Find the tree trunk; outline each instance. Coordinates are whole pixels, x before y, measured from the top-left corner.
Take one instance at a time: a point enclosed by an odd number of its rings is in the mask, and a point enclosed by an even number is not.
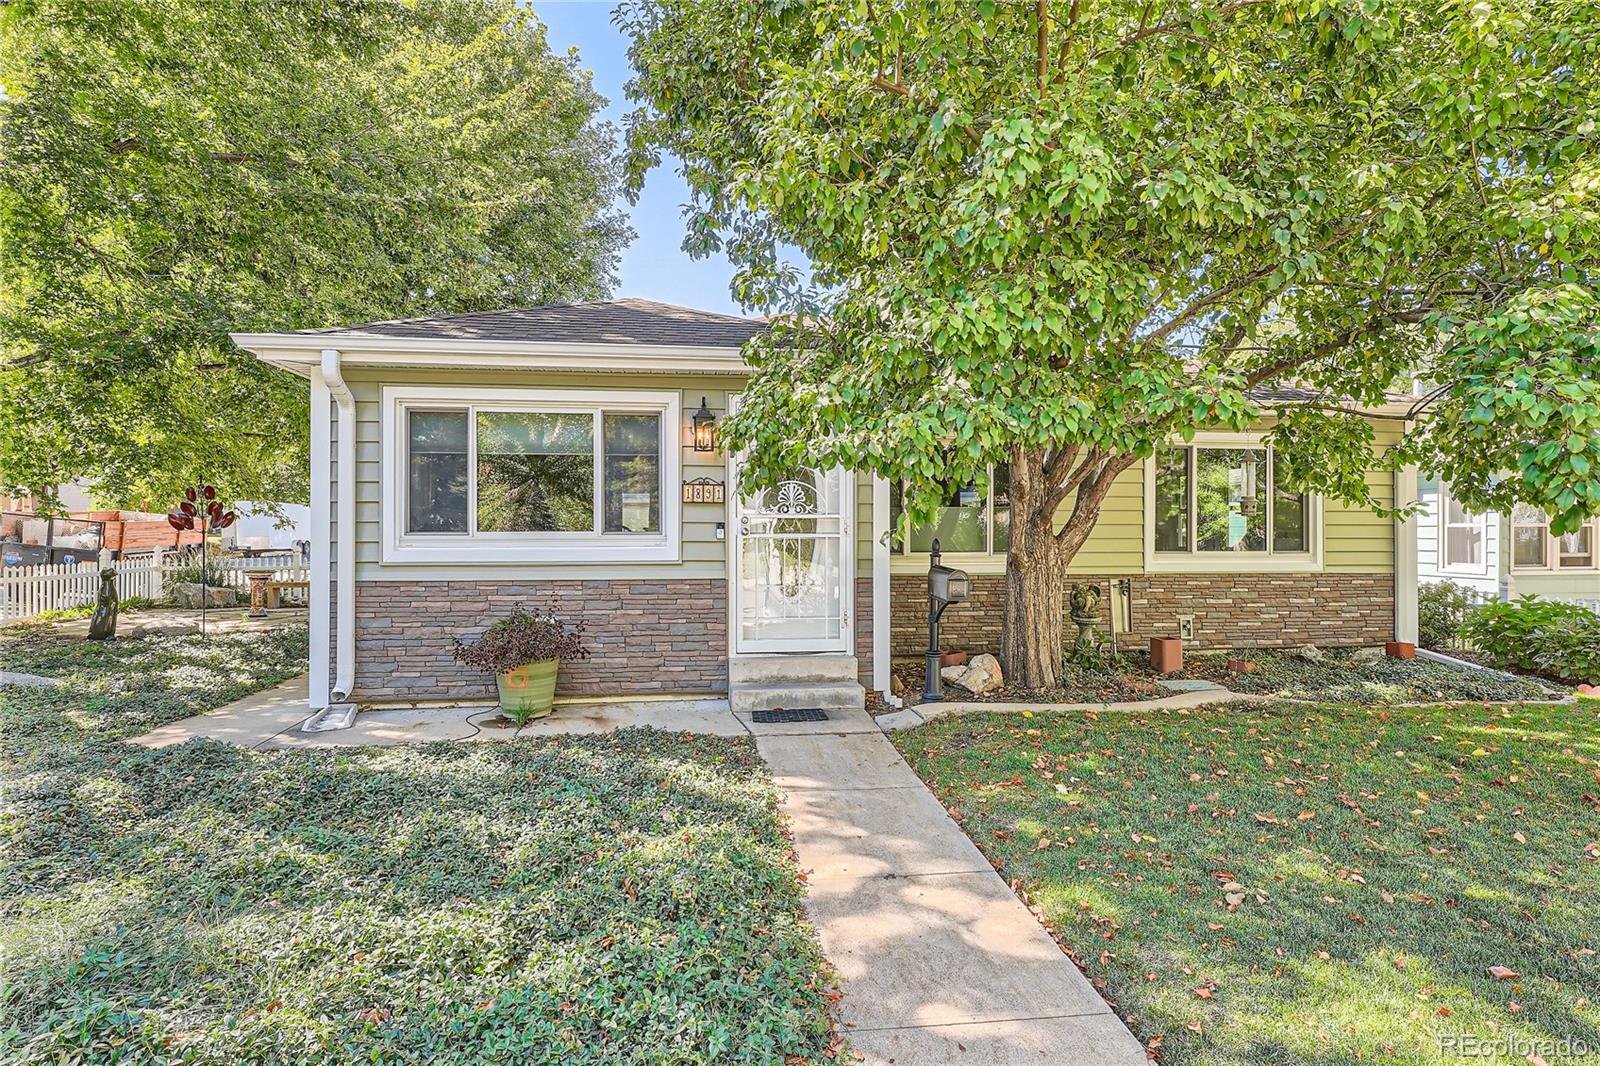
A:
[[[1054,508],[1049,487],[1045,484],[1043,452],[1018,448],[1012,459],[1010,487],[1010,542],[1007,560],[1002,636],[1002,657],[1007,687],[1043,690],[1055,686],[1061,664],[1065,597],[1065,567],[1069,557],[1056,537]]]
[[[1007,686],[1025,689],[1048,689],[1056,684],[1062,664],[1066,600],[1066,569],[1093,530],[1112,482],[1136,460],[1133,456],[1070,448],[1051,458],[1043,450],[1018,448],[1013,452],[1010,477],[1010,533],[1001,646]],[[1057,530],[1057,510],[1070,499],[1071,505],[1064,524]]]

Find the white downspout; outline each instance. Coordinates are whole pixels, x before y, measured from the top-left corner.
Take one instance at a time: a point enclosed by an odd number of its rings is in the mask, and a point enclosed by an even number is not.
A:
[[[1414,644],[1418,641],[1418,520],[1414,517],[1395,521],[1395,641]],[[1413,504],[1418,500],[1418,466],[1409,465],[1394,472],[1396,504],[1402,506]]]
[[[900,702],[891,692],[891,588],[889,532],[890,482],[875,473],[872,478],[872,650],[872,687],[879,691],[886,702],[897,706]]]
[[[329,348],[321,351],[321,371],[323,380],[337,407],[337,489],[335,531],[335,580],[336,598],[334,683],[329,703],[346,703],[354,686],[355,662],[355,399],[341,374],[339,350]]]

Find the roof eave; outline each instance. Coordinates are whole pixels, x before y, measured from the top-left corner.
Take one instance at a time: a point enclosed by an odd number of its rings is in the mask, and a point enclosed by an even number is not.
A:
[[[738,347],[666,345],[629,343],[497,341],[450,338],[415,338],[362,335],[280,333],[230,333],[233,343],[265,362],[307,377],[319,363],[322,350],[337,349],[345,366],[393,366],[574,371],[695,373],[745,375],[751,372]]]

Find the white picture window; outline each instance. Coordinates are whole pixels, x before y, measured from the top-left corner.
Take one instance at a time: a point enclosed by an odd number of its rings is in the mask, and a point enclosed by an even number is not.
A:
[[[1486,570],[1486,548],[1488,525],[1486,516],[1469,512],[1446,486],[1440,488],[1439,555],[1443,569],[1481,573]]]
[[[385,389],[386,482],[392,487],[384,499],[385,561],[459,561],[471,557],[523,561],[675,560],[678,556],[679,395],[670,393],[497,389]]]
[[[1005,557],[1009,546],[1009,470],[1005,463],[989,467],[986,489],[975,482],[948,488],[941,506],[936,509],[932,521],[925,525],[913,525],[903,507],[903,486],[892,482],[890,489],[891,554],[929,554],[934,540],[938,540],[942,554],[989,555]]]
[[[1161,449],[1147,465],[1147,562],[1154,569],[1232,569],[1248,560],[1267,569],[1312,569],[1318,564],[1317,498],[1282,485],[1278,460],[1272,450],[1248,439],[1210,439]]]

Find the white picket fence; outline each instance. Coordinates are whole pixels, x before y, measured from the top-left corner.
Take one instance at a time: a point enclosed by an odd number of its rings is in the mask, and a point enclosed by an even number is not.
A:
[[[100,563],[90,563],[3,567],[0,571],[0,625],[25,620],[43,612],[94,603],[98,592]],[[132,556],[114,562],[119,599],[139,598],[162,599],[169,577],[182,567],[198,565],[198,555],[156,552]],[[212,558],[207,562],[214,575],[219,571],[226,584],[244,594],[249,594],[248,571],[273,569],[273,581],[308,581],[309,569],[297,553],[250,558],[234,557]]]

